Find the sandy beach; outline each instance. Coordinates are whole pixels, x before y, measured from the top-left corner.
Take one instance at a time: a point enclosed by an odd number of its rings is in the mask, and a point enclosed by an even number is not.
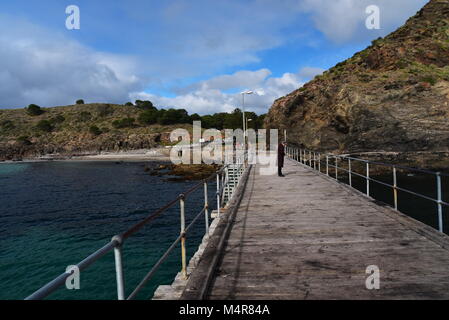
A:
[[[4,161],[0,163],[34,162],[47,161],[134,161],[138,162],[143,161],[170,161],[170,147],[164,148],[160,148],[150,149],[134,150],[119,152],[103,152],[96,154],[89,154],[68,156],[59,154],[51,154],[33,158],[25,158],[20,161]]]

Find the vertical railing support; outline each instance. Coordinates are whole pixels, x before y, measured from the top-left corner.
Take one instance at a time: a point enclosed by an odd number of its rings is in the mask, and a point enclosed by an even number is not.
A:
[[[181,193],[180,198],[180,220],[181,228],[180,226],[181,242],[181,256],[182,268],[181,272],[184,279],[185,281],[187,278],[187,271],[186,250],[186,242],[185,221],[185,195]]]
[[[339,157],[335,156],[335,179],[338,180],[338,158]]]
[[[349,184],[352,188],[352,170],[351,159],[348,159],[348,172],[349,180]]]
[[[219,219],[220,215],[220,211],[221,207],[220,200],[220,177],[218,173],[217,172],[216,178],[217,186],[216,190],[217,208],[217,216]]]
[[[394,205],[394,209],[397,210],[398,210],[398,199],[397,182],[397,172],[396,167],[393,167],[393,187]]]
[[[442,202],[442,191],[441,176],[440,172],[438,172],[436,173],[437,181],[437,186],[438,212],[438,219],[439,231],[442,232],[443,232],[443,221]]]
[[[366,194],[369,198],[370,194],[370,177],[369,166],[369,162],[366,162]]]
[[[114,249],[115,266],[116,272],[117,294],[118,300],[125,300],[125,289],[124,278],[123,265],[122,250],[123,238],[120,236],[114,236],[111,241],[116,241],[117,243]]]
[[[330,156],[326,155],[326,175],[329,176],[329,157]]]
[[[299,149],[299,162],[302,163],[302,149]]]
[[[321,174],[321,155],[322,154],[318,153],[318,169]]]
[[[206,179],[204,182],[204,196],[205,220],[205,227],[206,235],[209,235],[209,213],[208,194],[208,187]]]

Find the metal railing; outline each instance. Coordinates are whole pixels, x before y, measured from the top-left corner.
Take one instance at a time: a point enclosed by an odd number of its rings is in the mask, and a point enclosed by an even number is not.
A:
[[[339,170],[348,173],[348,185],[353,187],[352,176],[357,176],[366,180],[366,190],[365,194],[370,198],[370,184],[375,183],[392,188],[393,196],[393,208],[398,212],[398,191],[404,192],[432,202],[437,205],[438,225],[438,231],[443,233],[443,206],[449,207],[449,204],[443,200],[442,184],[442,177],[449,177],[449,174],[422,169],[390,164],[341,155],[327,154],[323,154],[305,149],[290,147],[286,147],[286,154],[291,159],[329,176],[329,168],[334,168],[335,174],[335,179],[338,180],[339,176]],[[402,187],[398,186],[397,174],[398,170],[402,170],[412,172],[418,172],[436,176],[436,199]],[[393,180],[393,184],[391,184],[375,179],[370,176],[370,169],[372,165],[381,166],[390,168]],[[364,164],[364,168],[365,174],[358,173],[353,170],[353,166],[355,162]],[[339,167],[339,159],[342,163],[347,161],[347,169],[343,168],[341,164]],[[322,172],[321,166],[325,163],[325,172]]]
[[[179,243],[181,244],[181,262],[182,266],[181,273],[185,280],[188,276],[187,271],[186,236],[189,231],[202,215],[204,215],[205,223],[205,234],[209,235],[209,211],[208,182],[217,181],[216,194],[217,218],[220,218],[220,209],[227,205],[223,196],[225,192],[229,192],[230,181],[236,179],[239,181],[246,167],[245,154],[242,159],[237,159],[234,164],[229,164],[224,166],[218,171],[194,186],[148,216],[143,220],[134,225],[126,231],[113,237],[109,243],[93,253],[76,265],[79,271],[84,270],[108,253],[114,250],[117,290],[117,294],[118,300],[130,300],[135,298],[138,293],[153,276],[162,264],[169,256]],[[180,206],[180,233],[177,238],[154,265],[128,297],[125,297],[125,279],[123,269],[123,245],[126,239],[130,237],[167,210],[179,202]],[[186,227],[185,216],[185,204],[188,196],[202,187],[204,190],[204,205],[201,211],[197,213],[189,225]],[[26,298],[25,300],[39,300],[45,298],[64,285],[66,280],[74,273],[73,269],[69,272],[65,272]],[[232,172],[238,176],[229,178],[229,168],[233,168]],[[237,184],[231,187],[236,188]]]

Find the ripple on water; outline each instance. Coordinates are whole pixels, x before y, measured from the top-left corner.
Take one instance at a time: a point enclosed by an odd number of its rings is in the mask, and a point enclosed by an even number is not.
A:
[[[68,265],[77,263],[107,243],[113,235],[122,232],[177,196],[194,183],[166,183],[161,178],[143,174],[143,163],[130,163],[125,166],[118,166],[113,163],[79,162],[75,163],[51,162],[36,163],[0,164],[0,177],[2,181],[2,204],[0,208],[0,281],[2,287],[0,299],[22,299],[63,272]],[[125,275],[129,290],[139,282],[179,234],[179,207],[175,206],[126,241],[124,248]],[[52,295],[52,299],[114,299],[116,290],[113,254],[109,253],[81,274],[81,289],[75,292],[62,289]],[[179,253],[176,249],[160,270],[138,298],[146,299],[150,297],[158,284],[169,284],[180,269]],[[201,191],[189,197],[186,215],[188,220],[197,212],[204,202]],[[192,256],[200,242],[203,226],[200,222],[188,240],[188,255]]]

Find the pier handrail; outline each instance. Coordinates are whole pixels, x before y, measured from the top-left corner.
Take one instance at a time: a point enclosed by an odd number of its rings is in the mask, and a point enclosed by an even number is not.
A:
[[[443,200],[442,186],[441,177],[449,177],[449,174],[423,169],[404,166],[357,158],[345,155],[339,155],[328,153],[322,153],[296,147],[286,146],[286,155],[291,159],[329,176],[329,168],[335,168],[335,178],[338,182],[338,170],[348,173],[348,185],[353,188],[352,181],[352,175],[366,179],[366,195],[370,198],[370,181],[393,189],[393,197],[394,209],[398,212],[398,190],[435,203],[437,204],[438,224],[438,228],[439,232],[444,232],[443,217],[443,206],[449,207],[449,204]],[[397,169],[407,171],[424,173],[436,176],[436,189],[437,199],[425,195],[405,188],[399,187],[397,180]],[[370,177],[370,166],[372,165],[388,167],[392,169],[393,181],[393,185]],[[356,172],[352,170],[352,162],[360,162],[365,163],[365,175]],[[338,166],[338,159],[348,162],[348,169],[343,168]],[[325,173],[322,172],[321,167],[325,158]],[[329,159],[334,159],[334,164],[329,163]]]
[[[231,165],[227,164],[220,169],[186,191],[139,222],[135,224],[121,234],[112,237],[111,241],[90,255],[75,266],[81,271],[87,268],[108,253],[114,250],[117,288],[117,294],[118,300],[132,300],[144,286],[152,277],[174,249],[181,241],[181,257],[182,267],[181,272],[184,278],[187,279],[186,235],[191,228],[204,213],[205,220],[205,234],[209,235],[209,216],[208,183],[215,180],[217,184],[216,192],[217,212],[217,217],[220,217],[220,209],[225,205],[223,196],[226,189],[229,185],[228,170]],[[125,298],[125,286],[122,259],[122,252],[124,241],[173,206],[179,202],[180,204],[181,232],[177,238],[164,253],[129,296]],[[64,285],[66,281],[75,271],[73,270],[63,273],[26,298],[24,300],[40,300],[45,298],[57,290]],[[203,186],[204,190],[204,205],[199,213],[198,212],[187,227],[185,225],[185,202],[190,195]],[[247,164],[247,153],[235,159],[236,170],[239,181]]]

